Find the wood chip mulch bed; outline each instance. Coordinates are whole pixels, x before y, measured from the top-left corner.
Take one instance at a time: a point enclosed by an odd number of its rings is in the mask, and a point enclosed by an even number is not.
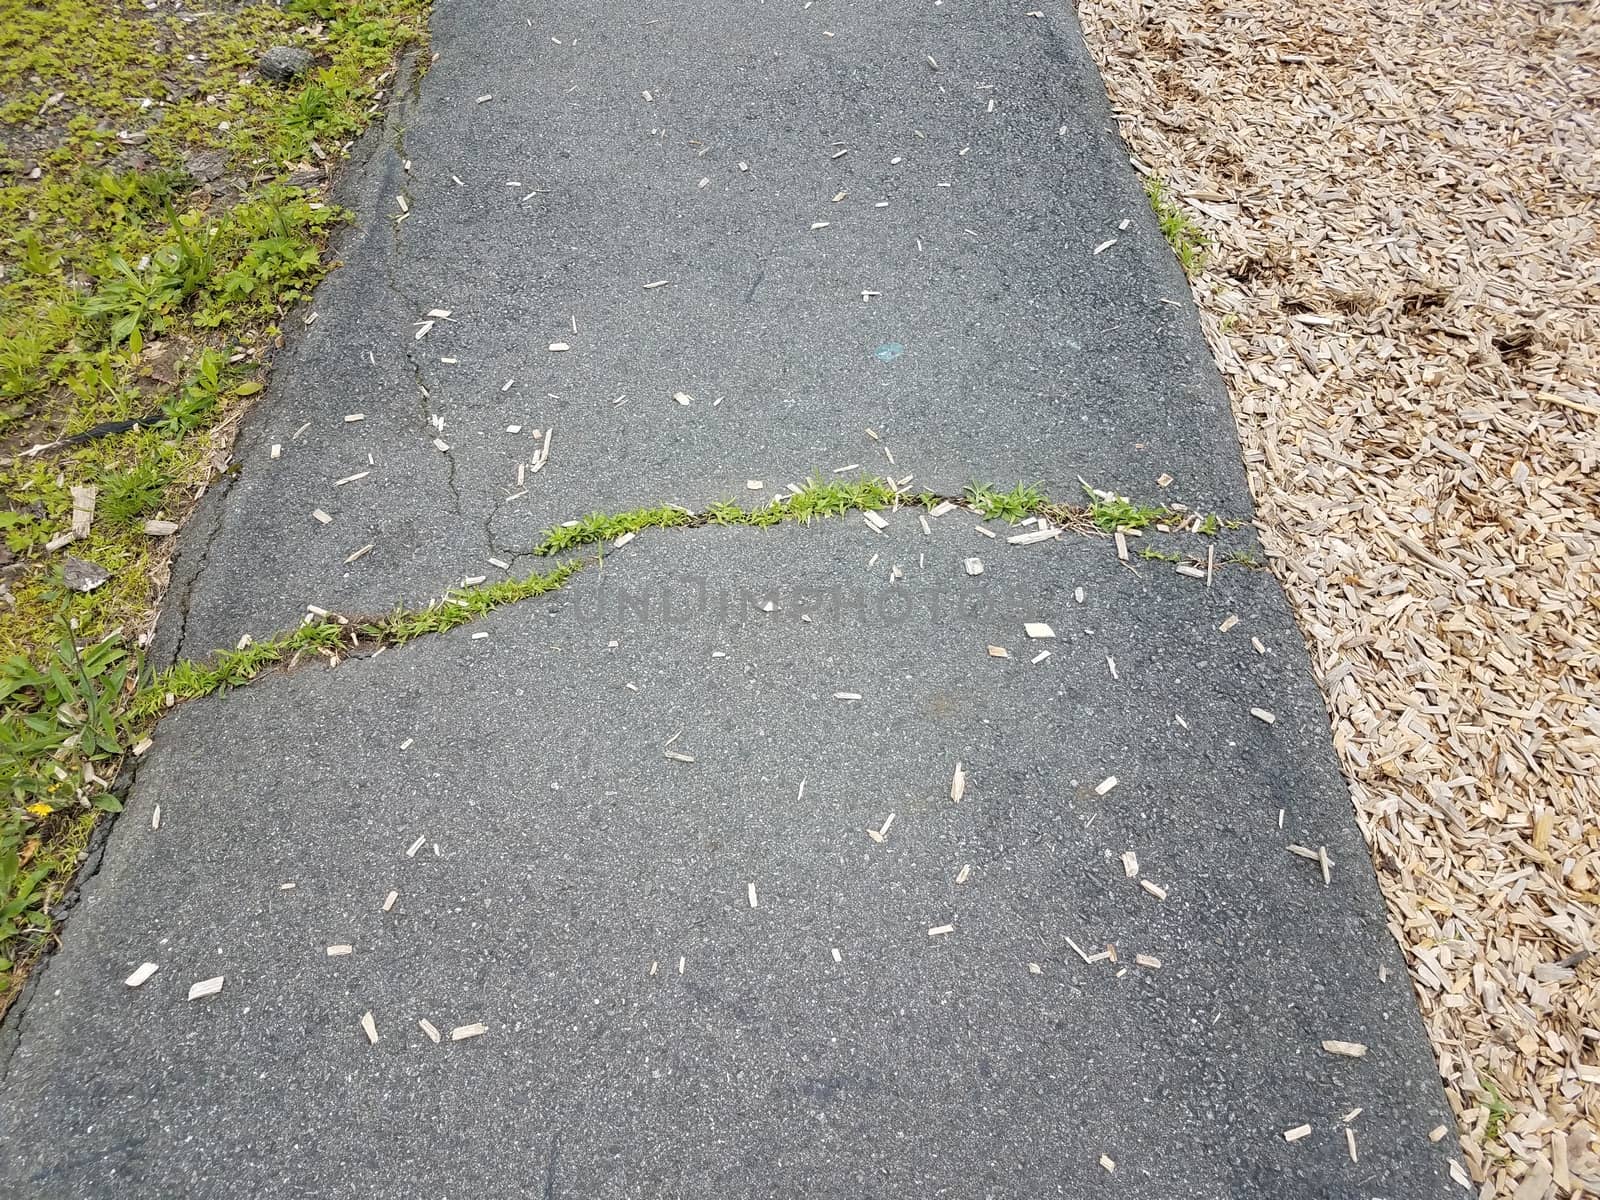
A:
[[[1600,502],[1600,12],[1591,3],[1373,0],[1079,0],[1080,17],[1138,169],[1161,180],[1212,243],[1192,284],[1209,342],[1230,390],[1265,544],[1310,648],[1360,822],[1374,856],[1395,935],[1404,947],[1478,1195],[1519,1199],[1600,1194]]]

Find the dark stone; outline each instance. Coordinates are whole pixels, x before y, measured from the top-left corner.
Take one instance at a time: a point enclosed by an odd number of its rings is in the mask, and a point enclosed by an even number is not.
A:
[[[183,167],[186,173],[198,182],[206,183],[214,181],[224,174],[229,159],[226,151],[207,151],[205,152],[193,152],[185,156]]]
[[[98,565],[66,554],[62,561],[63,578],[66,586],[73,590],[86,593],[92,591],[105,583],[111,576],[108,570]]]
[[[294,81],[310,70],[314,64],[313,56],[305,50],[293,47],[272,47],[263,54],[258,62],[258,69],[263,77],[275,82],[286,83]]]

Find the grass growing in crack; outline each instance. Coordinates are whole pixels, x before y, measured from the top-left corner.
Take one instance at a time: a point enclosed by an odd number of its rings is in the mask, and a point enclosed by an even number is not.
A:
[[[443,600],[413,614],[399,611],[387,617],[361,624],[361,632],[367,639],[388,644],[402,644],[421,636],[446,632],[501,607],[551,592],[562,586],[585,565],[581,560],[571,560],[544,574],[535,573],[522,579],[507,580],[454,591]]]
[[[128,708],[135,719],[151,719],[173,705],[250,683],[265,671],[306,654],[330,655],[367,646],[400,645],[426,635],[445,633],[497,609],[556,590],[586,566],[582,560],[571,560],[543,573],[453,590],[443,598],[415,611],[400,609],[381,617],[345,623],[331,618],[308,622],[287,633],[233,650],[219,651],[203,661],[182,660],[160,674],[139,691]]]
[[[1141,505],[1119,496],[1112,496],[1085,488],[1090,498],[1089,515],[1094,525],[1103,532],[1110,533],[1120,530],[1143,530],[1159,523],[1167,523],[1181,519],[1182,515],[1169,508]]]
[[[1200,267],[1208,241],[1194,222],[1183,210],[1162,181],[1154,177],[1145,177],[1145,189],[1163,235],[1179,261],[1186,275],[1192,277]]]
[[[663,505],[611,514],[593,512],[578,520],[547,531],[533,553],[544,556],[553,555],[576,547],[608,541],[649,528],[664,528],[687,525],[693,520],[693,514],[677,506]]]
[[[891,508],[898,494],[885,479],[871,477],[850,481],[811,478],[796,492],[776,498],[761,507],[747,509],[731,501],[718,501],[699,513],[677,506],[669,505],[611,513],[592,513],[582,519],[547,530],[532,552],[540,556],[549,556],[582,546],[606,542],[648,528],[693,527],[704,525],[769,527],[788,520],[806,523],[818,518],[843,516],[851,512]]]
[[[967,485],[964,494],[965,501],[986,519],[1001,519],[1013,524],[1037,512],[1049,502],[1038,486],[1019,483],[1009,491],[1001,492],[994,485],[976,482]]]

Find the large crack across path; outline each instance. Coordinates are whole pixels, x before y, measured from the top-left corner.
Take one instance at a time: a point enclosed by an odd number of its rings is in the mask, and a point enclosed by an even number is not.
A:
[[[1139,557],[1176,565],[1177,572],[1208,580],[1217,568],[1257,565],[1246,549],[1216,557],[1214,538],[1243,524],[1177,509],[1142,507],[1106,493],[1090,493],[1094,503],[1084,507],[1055,502],[1030,488],[1004,493],[976,484],[960,497],[923,493],[912,499],[883,479],[869,478],[850,483],[813,481],[765,506],[748,510],[727,502],[696,511],[671,504],[610,514],[598,513],[554,527],[530,553],[547,558],[576,549],[607,543],[620,550],[644,530],[748,526],[763,528],[860,514],[876,532],[885,526],[879,512],[923,509],[920,520],[958,510],[982,519],[1008,519],[1007,543],[1032,544],[1076,535],[1114,538],[1118,557],[1133,570],[1125,536],[1151,530],[1176,537],[1199,536],[1208,543],[1204,556],[1147,548]],[[292,671],[310,661],[370,656],[426,635],[446,632],[501,608],[556,591],[581,570],[604,562],[604,550],[589,557],[565,559],[552,569],[520,578],[462,586],[418,610],[397,609],[384,615],[355,617],[312,606],[300,627],[258,642],[251,640],[202,660],[182,659],[158,675],[133,703],[137,716],[153,719],[180,703],[251,682],[267,670]]]

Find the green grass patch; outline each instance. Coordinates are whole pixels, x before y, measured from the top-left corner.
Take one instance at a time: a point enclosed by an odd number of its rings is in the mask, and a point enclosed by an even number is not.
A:
[[[1162,181],[1149,175],[1145,180],[1145,189],[1163,235],[1179,261],[1186,275],[1192,277],[1201,265],[1208,240]]]
[[[425,40],[428,0],[306,0],[182,12],[95,0],[0,0],[0,529],[11,597],[0,632],[0,1011],[18,978],[16,968],[50,935],[49,905],[65,887],[97,814],[116,803],[100,781],[114,777],[137,713],[126,631],[142,626],[158,596],[169,543],[142,532],[151,517],[181,521],[224,443],[213,432],[262,386],[263,367],[289,313],[328,271],[327,238],[346,214],[326,200],[316,167],[340,160],[346,143],[366,127],[402,53]],[[63,586],[60,553],[45,549],[71,527],[73,485],[98,488],[94,526],[65,551],[111,571],[111,580],[86,595]],[[295,84],[279,85],[258,77],[256,60],[274,45],[298,46],[315,54],[318,65]],[[62,440],[137,420],[137,427],[64,444]],[[296,632],[291,655],[328,635]],[[248,659],[229,663],[230,680],[250,672]],[[34,457],[18,455],[37,442],[53,446]]]

